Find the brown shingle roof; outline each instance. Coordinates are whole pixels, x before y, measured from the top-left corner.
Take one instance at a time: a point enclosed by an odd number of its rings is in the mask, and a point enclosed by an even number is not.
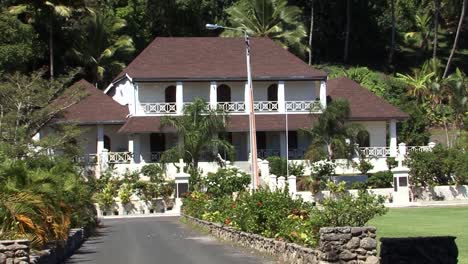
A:
[[[127,74],[136,81],[150,80],[246,80],[246,73],[245,45],[243,38],[194,37],[167,38],[163,37],[158,37],[138,56],[124,70],[115,80]],[[251,38],[251,51],[252,73],[254,80],[321,79],[327,78],[325,72],[312,68],[301,60],[268,38]]]
[[[125,123],[128,112],[128,107],[121,105],[98,89],[90,83],[83,79],[74,84],[69,88],[70,92],[76,89],[82,89],[85,94],[83,98],[63,111],[55,120],[58,122],[67,122],[81,124],[114,124]],[[67,95],[64,95],[56,101],[68,101],[63,99]]]
[[[340,78],[329,80],[327,83],[327,93],[332,99],[335,98],[347,99],[350,105],[351,111],[351,120],[373,120],[406,119],[409,117],[407,113],[392,105],[352,80],[345,77],[340,77]]]
[[[160,122],[161,116],[149,116],[145,117],[139,116],[135,116],[129,118],[126,124],[120,128],[119,133],[142,133],[165,132],[174,132],[174,130],[170,128],[161,128]],[[286,115],[282,114],[265,114],[261,115],[256,115],[256,127],[257,131],[284,131],[286,123]],[[288,116],[288,122],[289,130],[298,130],[298,129],[311,127],[312,123],[316,119],[318,115],[300,114],[292,114]],[[242,132],[249,131],[249,115],[232,115],[227,117],[227,123],[226,130],[229,132]]]

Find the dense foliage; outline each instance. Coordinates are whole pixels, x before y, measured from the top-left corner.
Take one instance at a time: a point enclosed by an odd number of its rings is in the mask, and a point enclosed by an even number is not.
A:
[[[215,197],[219,197],[223,196],[230,195],[235,192],[242,191],[246,190],[251,181],[251,176],[244,172],[236,168],[222,168],[214,173],[210,173],[203,179],[203,183],[206,189],[206,193],[211,196]]]
[[[468,170],[466,170],[467,166],[468,153],[462,147],[454,148],[448,148],[441,146],[437,146],[431,151],[416,151],[410,152],[407,162],[407,165],[410,169],[410,175],[409,179],[412,186],[418,186],[427,187],[436,185],[459,184],[459,185],[468,184]]]
[[[96,217],[95,210],[92,200],[93,190],[80,175],[76,168],[66,159],[52,158],[40,155],[23,160],[17,160],[6,157],[0,151],[0,239],[8,239],[20,237],[31,239],[34,247],[42,246],[49,242],[66,240],[70,228],[92,226],[96,224]]]
[[[269,163],[270,174],[273,174],[277,176],[285,176],[289,175],[300,176],[304,175],[304,164],[298,162],[290,161],[288,165],[288,161],[284,158],[277,156],[271,156],[266,159]]]
[[[213,197],[201,192],[190,193],[183,201],[183,212],[188,215],[227,226],[244,231],[280,240],[302,244],[315,247],[318,240],[318,231],[320,227],[333,226],[362,226],[375,216],[386,213],[382,198],[361,191],[357,197],[349,195],[342,195],[326,199],[320,207],[314,207],[310,204],[299,199],[294,199],[285,191],[278,191],[272,192],[266,189],[260,189],[253,192],[243,192],[234,199],[230,196]]]

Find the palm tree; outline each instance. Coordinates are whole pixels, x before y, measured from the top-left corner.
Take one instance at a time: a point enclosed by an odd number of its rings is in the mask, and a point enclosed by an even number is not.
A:
[[[117,34],[126,26],[126,21],[106,13],[96,12],[91,12],[83,21],[80,26],[82,30],[78,39],[70,51],[72,57],[80,66],[84,67],[88,79],[93,83],[100,83],[113,77],[125,67],[124,60],[128,58],[135,50],[132,38],[126,35],[121,35]]]
[[[268,37],[275,40],[285,48],[291,47],[298,52],[303,53],[309,49],[302,41],[308,36],[306,30],[301,18],[301,10],[296,6],[288,6],[287,0],[243,0],[226,10],[229,17],[229,22],[232,27],[244,30],[251,36],[260,37]],[[222,36],[228,37],[241,36],[242,33],[238,31],[227,30],[222,33]]]
[[[225,131],[225,115],[221,112],[209,109],[206,102],[202,98],[197,98],[194,102],[184,107],[183,112],[183,116],[177,117],[166,116],[161,119],[161,126],[171,127],[175,128],[180,140],[178,145],[173,148],[166,151],[163,156],[163,160],[179,158],[184,158],[184,160],[189,161],[194,169],[198,169],[198,163],[204,154],[217,151],[226,151],[226,153],[232,154],[234,150],[233,146],[227,141],[217,136]]]
[[[449,69],[457,46],[461,30],[463,23],[464,18],[465,20],[465,11],[467,7],[468,3],[467,5],[468,0],[464,0],[463,3],[460,16],[458,25],[454,41],[452,49],[447,62],[443,76],[444,79],[448,74]]]
[[[424,98],[430,96],[430,92],[433,87],[433,83],[437,82],[437,68],[438,62],[435,60],[426,61],[420,69],[413,69],[413,75],[397,73],[396,75],[398,79],[404,82],[408,86],[410,95],[416,97],[421,103]]]
[[[409,32],[405,33],[404,37],[406,41],[412,39],[418,41],[418,47],[424,50],[426,50],[430,45],[430,16],[427,12],[423,14],[415,16],[417,31]]]
[[[21,4],[16,5],[9,8],[9,12],[16,15],[27,13],[29,17],[35,17],[31,20],[29,20],[41,23],[43,19],[47,20],[48,25],[49,37],[49,64],[50,78],[54,78],[54,19],[58,17],[67,18],[71,16],[74,8],[80,8],[85,6],[85,3],[82,1],[78,1],[54,0],[37,0],[35,1],[19,1]]]
[[[349,103],[344,100],[336,100],[331,102],[323,113],[319,118],[316,124],[311,128],[302,130],[312,139],[312,141],[306,154],[306,157],[312,161],[317,161],[326,158],[330,160],[338,158],[348,158],[354,154],[354,147],[357,137],[358,132],[363,129],[360,125],[349,123],[350,110]]]

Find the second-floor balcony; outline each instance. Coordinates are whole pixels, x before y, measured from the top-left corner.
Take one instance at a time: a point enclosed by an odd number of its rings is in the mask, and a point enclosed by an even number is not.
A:
[[[322,112],[320,101],[316,100],[312,101],[284,101],[284,107],[280,107],[279,101],[255,101],[253,105],[255,112],[262,113],[318,113]],[[169,103],[163,102],[155,102],[153,103],[140,103],[141,107],[146,115],[164,115],[181,113],[183,111],[178,111],[177,107],[177,103],[173,102]],[[242,114],[249,114],[249,105],[242,101],[236,101],[234,102],[217,102],[214,106],[207,102],[207,106],[220,110],[230,114],[235,113]],[[191,103],[190,102],[185,103],[181,105],[183,106]]]

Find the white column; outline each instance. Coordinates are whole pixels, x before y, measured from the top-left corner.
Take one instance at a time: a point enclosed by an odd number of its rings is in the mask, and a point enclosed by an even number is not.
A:
[[[390,138],[389,142],[390,146],[390,156],[392,157],[396,157],[397,153],[397,134],[396,121],[395,119],[391,119],[390,121],[389,130]]]
[[[139,95],[139,87],[137,83],[134,84],[135,88],[135,115],[139,115],[144,114],[141,112],[143,112],[141,107]]]
[[[407,148],[405,143],[401,142],[403,143],[398,144],[398,159],[399,165],[397,166],[401,167],[403,166],[403,162],[405,158],[407,152]]]
[[[290,194],[293,195],[297,192],[296,176],[292,175],[290,176],[289,176],[287,180],[288,180],[288,189]]]
[[[140,163],[142,159],[141,156],[141,139],[139,134],[135,134],[134,136],[133,134],[133,162],[138,164],[139,163]]]
[[[281,131],[280,134],[280,156],[285,158],[287,155],[286,137],[286,132]]]
[[[210,83],[210,105],[212,109],[216,109],[217,103],[217,83],[214,81]]]
[[[279,81],[278,84],[278,89],[277,93],[278,99],[278,112],[280,113],[284,113],[285,111],[285,86],[284,81]]]
[[[98,125],[97,128],[97,141],[96,152],[98,155],[101,154],[104,148],[104,129],[103,125]]]
[[[183,94],[183,83],[181,82],[177,82],[176,85],[176,102],[177,114],[182,114],[183,112],[183,101],[184,103]]]
[[[320,101],[322,108],[325,109],[326,107],[326,93],[327,95],[326,88],[326,80],[322,80],[321,82],[320,80],[320,92],[319,90]]]
[[[246,113],[250,113],[250,90],[247,82],[245,85],[244,97],[245,105],[245,107]]]

